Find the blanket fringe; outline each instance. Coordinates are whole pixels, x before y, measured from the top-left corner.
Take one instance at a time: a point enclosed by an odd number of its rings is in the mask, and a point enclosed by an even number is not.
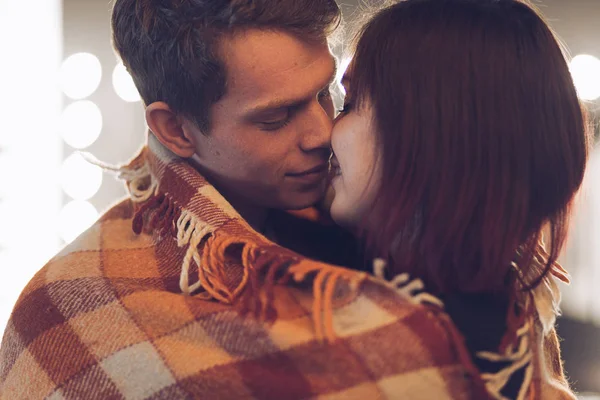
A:
[[[501,392],[516,371],[524,370],[524,380],[516,400],[522,400],[535,397],[534,388],[531,384],[533,378],[534,360],[532,341],[535,336],[535,315],[539,318],[544,336],[553,328],[557,317],[560,313],[560,293],[556,280],[569,284],[569,274],[561,265],[555,262],[550,269],[549,274],[545,276],[537,287],[512,300],[509,306],[507,334],[503,338],[497,353],[487,352],[478,352],[477,357],[490,362],[509,363],[504,368],[493,374],[483,374],[482,377],[491,396],[495,399],[505,399]],[[545,269],[549,254],[545,251],[543,243],[539,243],[531,267],[526,275],[516,262],[512,262],[512,267],[520,277],[520,282],[527,284]],[[519,313],[516,309],[517,305],[521,309]]]
[[[425,289],[423,281],[419,279],[412,279],[408,273],[399,274],[391,280],[387,280],[385,277],[385,269],[387,266],[387,262],[382,259],[374,259],[373,266],[374,274],[378,281],[379,282],[384,284],[397,292],[413,304],[419,305],[422,304],[427,304],[436,306],[440,308],[444,308],[444,304],[440,299],[424,290]]]
[[[566,284],[570,284],[570,278],[568,272],[556,261],[551,267],[548,274],[542,280],[531,292],[533,296],[533,307],[538,315],[543,327],[543,333],[546,334],[554,327],[557,317],[561,315],[560,304],[561,296],[557,281],[560,281]],[[532,264],[525,274],[515,261],[512,263],[512,267],[518,275],[521,282],[528,284],[534,279],[542,273],[550,256],[545,250],[543,244],[539,243]]]
[[[507,364],[506,366],[495,373],[482,374],[481,376],[485,383],[487,389],[492,398],[499,400],[503,400],[507,399],[500,393],[508,383],[513,374],[520,370],[524,369],[524,379],[516,399],[523,400],[527,398],[533,377],[533,356],[532,343],[534,324],[532,319],[530,310],[533,305],[531,300],[527,299],[523,313],[528,317],[523,319],[523,324],[516,332],[516,341],[507,345],[504,349],[497,353],[491,352],[480,352],[475,355],[479,358],[491,362]]]
[[[181,266],[180,283],[180,288],[183,294],[190,295],[202,287],[209,297],[228,302],[219,291],[223,289],[219,285],[211,284],[213,280],[210,275],[211,271],[206,271],[205,264],[201,262],[201,256],[198,248],[203,240],[209,237],[213,232],[212,227],[199,221],[187,211],[181,211],[176,226],[177,226],[176,235],[178,247],[188,247]],[[195,262],[198,270],[198,280],[190,286],[189,277],[192,260]]]
[[[524,400],[528,394],[533,375],[533,365],[532,361],[533,355],[531,341],[533,325],[531,318],[531,309],[533,301],[527,298],[523,311],[518,315],[509,314],[509,331],[515,326],[516,334],[505,336],[501,345],[499,353],[487,352],[480,352],[476,354],[477,357],[491,362],[509,364],[495,373],[481,374],[482,387],[480,388],[482,396],[486,395],[498,400],[505,400],[501,393],[515,372],[525,368],[525,377],[517,398],[519,400]],[[390,280],[386,280],[385,275],[386,262],[381,259],[376,259],[373,264],[374,274],[377,281],[389,287],[412,303],[419,305],[432,305],[438,309],[444,309],[444,304],[440,299],[424,291],[424,283],[419,279],[411,279],[408,273],[401,274]],[[467,369],[475,376],[479,376],[479,372],[473,363],[469,354],[462,352],[459,356]],[[450,333],[454,336],[456,341],[464,341],[451,322],[441,319],[447,325]],[[516,306],[512,302],[511,307]]]
[[[181,266],[180,287],[183,294],[209,300],[213,299],[225,304],[235,306],[243,316],[250,314],[256,319],[272,322],[277,319],[277,312],[274,306],[274,286],[287,283],[292,280],[298,283],[305,281],[309,275],[313,277],[313,292],[314,300],[312,313],[317,340],[332,342],[336,340],[336,336],[333,321],[333,301],[335,290],[339,282],[346,281],[353,292],[357,290],[360,283],[368,276],[364,273],[357,272],[302,258],[290,251],[277,246],[219,233],[215,228],[204,222],[197,219],[191,212],[184,210],[167,194],[156,192],[148,198],[138,209],[134,217],[132,227],[136,234],[146,231],[172,235],[180,248],[188,246]],[[242,277],[233,289],[226,284],[225,271],[223,267],[226,263],[227,253],[232,248],[241,249],[239,263],[242,268]],[[197,268],[197,279],[194,283],[189,280],[194,262]]]
[[[151,168],[146,157],[148,150],[145,146],[138,155],[127,165],[120,167],[116,167],[99,160],[90,153],[86,152],[80,152],[80,155],[88,162],[99,167],[103,170],[117,175],[118,179],[125,181],[132,200],[134,203],[141,203],[146,201],[158,193],[158,181],[152,174]]]
[[[219,233],[217,229],[209,224],[196,218],[191,212],[185,209],[168,194],[160,191],[158,181],[153,174],[148,158],[149,147],[145,147],[127,166],[115,167],[102,163],[89,154],[82,154],[89,162],[117,175],[126,182],[132,201],[137,204],[131,228],[137,235],[143,232],[175,237],[178,247],[187,249],[182,262],[179,285],[182,294],[208,300],[216,300],[222,303],[235,306],[244,315],[250,314],[257,319],[273,322],[278,317],[274,304],[274,286],[287,283],[292,280],[298,283],[302,282],[310,275],[313,279],[313,291],[314,301],[312,313],[316,335],[319,340],[334,341],[336,337],[333,321],[333,298],[338,283],[345,281],[352,291],[356,291],[360,283],[367,278],[367,274],[301,258],[293,252],[268,242],[260,243],[247,238],[241,238]],[[232,288],[228,287],[224,267],[227,260],[226,253],[234,247],[241,248],[240,264],[242,268],[241,280]],[[191,281],[193,263],[197,269],[197,281]]]
[[[317,339],[320,341],[335,342],[336,336],[333,321],[333,299],[336,287],[340,281],[346,281],[351,291],[355,292],[359,286],[368,276],[364,273],[360,273],[343,268],[331,266],[325,264],[304,260],[292,266],[288,269],[288,274],[297,282],[301,282],[305,280],[307,275],[315,273],[313,284],[313,292],[314,298],[312,314]]]

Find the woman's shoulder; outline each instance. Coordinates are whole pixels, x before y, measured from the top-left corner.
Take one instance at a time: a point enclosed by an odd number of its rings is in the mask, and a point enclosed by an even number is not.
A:
[[[415,393],[421,393],[423,398],[455,399],[488,398],[487,393],[479,372],[470,360],[462,338],[443,306],[440,300],[424,291],[420,280],[412,280],[406,275],[389,282],[376,277],[365,279],[355,297],[345,305],[337,307],[332,318],[336,336],[352,350],[375,377],[381,376],[390,387],[391,398],[415,398]]]
[[[379,343],[388,350],[381,357],[387,357],[385,362],[402,363],[407,372],[415,374],[415,385],[420,385],[420,378],[424,378],[422,384],[429,390],[433,390],[434,386],[427,388],[427,381],[438,382],[437,386],[459,391],[451,398],[490,398],[494,397],[517,398],[527,395],[531,398],[549,398],[574,399],[563,373],[559,346],[554,328],[546,332],[537,313],[533,313],[518,330],[515,344],[503,348],[499,342],[506,330],[505,319],[507,307],[496,299],[460,298],[438,298],[426,292],[421,281],[412,279],[405,275],[388,282],[378,278],[368,280],[361,289],[360,295],[355,301],[354,312],[359,315],[366,315],[364,325],[373,327],[371,335],[378,337]],[[425,376],[432,373],[437,376],[437,380]]]

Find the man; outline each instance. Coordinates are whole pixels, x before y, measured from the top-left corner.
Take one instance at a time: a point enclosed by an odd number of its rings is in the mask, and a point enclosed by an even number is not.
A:
[[[173,10],[174,16],[161,16],[161,10],[144,8],[138,24],[131,24],[133,2],[116,2],[113,20],[115,47],[132,74],[147,105],[146,114],[149,127],[162,145],[178,156],[188,159],[195,157],[196,167],[218,190],[252,227],[262,232],[266,228],[267,209],[301,209],[314,205],[324,194],[330,147],[329,139],[334,111],[329,88],[335,76],[335,62],[329,50],[325,34],[337,20],[337,8],[333,1],[309,2],[312,6],[298,2],[281,2],[270,5],[272,11],[267,12],[259,5],[246,2],[214,2],[221,5],[211,5],[212,10],[200,11],[204,2],[184,2]],[[217,14],[203,32],[196,15],[208,11]],[[313,13],[324,14],[323,21],[316,20]]]
[[[233,1],[207,2],[173,2],[172,9],[165,9],[137,1],[121,1],[116,3],[113,16],[114,46],[133,76],[146,105],[146,120],[155,138],[170,152],[189,161],[255,230],[284,245],[318,258],[337,263],[350,262],[351,258],[338,258],[349,253],[340,252],[322,245],[346,240],[338,230],[313,227],[274,210],[298,210],[313,206],[323,197],[327,186],[328,162],[330,154],[330,133],[334,111],[330,88],[336,76],[336,64],[327,44],[327,37],[337,26],[340,16],[338,7],[333,0],[321,1]],[[290,232],[290,225],[305,227],[309,231]],[[318,236],[318,240],[299,241],[298,236]]]
[[[334,0],[184,1],[116,0],[112,20],[114,46],[132,76],[146,106],[146,118],[150,131],[147,145],[122,172],[132,197],[109,210],[101,220],[47,264],[24,290],[6,330],[0,354],[0,397],[7,398],[178,398],[207,392],[168,371],[154,348],[154,341],[190,322],[225,307],[273,320],[278,312],[265,301],[257,282],[266,276],[275,281],[275,270],[283,268],[299,255],[281,250],[268,251],[274,245],[268,238],[312,257],[339,264],[355,262],[352,242],[335,228],[314,224],[280,210],[305,210],[323,198],[327,184],[330,133],[334,111],[329,88],[336,75],[336,66],[326,39],[339,23],[340,13]],[[220,390],[208,391],[221,399],[228,389],[226,380]],[[132,375],[125,370],[133,365],[142,369]],[[167,345],[175,353],[183,348]],[[286,256],[288,261],[273,261]]]

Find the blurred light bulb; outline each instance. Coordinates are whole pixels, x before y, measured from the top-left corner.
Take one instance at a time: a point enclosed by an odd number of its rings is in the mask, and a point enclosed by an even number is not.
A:
[[[127,102],[136,102],[141,100],[139,93],[137,89],[131,76],[123,64],[118,64],[115,68],[112,76],[113,82],[113,86],[118,96],[122,99]]]
[[[97,105],[90,101],[79,101],[69,105],[63,112],[61,119],[61,125],[60,129],[63,140],[72,147],[78,149],[83,149],[93,144],[98,138],[102,130],[103,121],[101,112]]]
[[[101,64],[97,57],[89,53],[77,53],[64,60],[60,69],[60,85],[64,94],[72,99],[77,100],[88,97],[96,91],[101,81],[102,73],[102,69]]]
[[[62,187],[66,194],[76,200],[86,200],[94,196],[99,190],[102,184],[103,176],[101,168],[88,162],[78,153],[74,153],[67,158],[62,165],[61,174],[61,181]]]
[[[595,100],[600,97],[600,60],[597,58],[590,55],[581,54],[573,58],[570,64],[570,69],[578,95],[583,100]]]
[[[64,206],[59,215],[59,235],[66,243],[70,243],[91,226],[95,223],[99,216],[98,212],[94,206],[88,202],[84,201],[75,200]]]

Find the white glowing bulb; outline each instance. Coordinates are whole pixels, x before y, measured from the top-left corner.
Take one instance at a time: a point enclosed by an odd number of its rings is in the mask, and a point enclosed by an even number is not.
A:
[[[120,98],[127,102],[136,102],[141,100],[139,93],[137,89],[131,76],[123,64],[118,64],[115,68],[112,75],[113,85],[115,91]]]
[[[103,123],[101,111],[96,104],[90,101],[79,101],[69,105],[63,112],[61,119],[61,125],[60,129],[63,140],[71,146],[77,149],[83,149],[93,144],[98,138],[102,130]]]
[[[70,243],[97,221],[99,215],[98,212],[94,206],[88,202],[84,201],[75,200],[64,206],[59,215],[59,235],[66,243]]]
[[[89,53],[77,53],[67,58],[62,64],[60,71],[60,85],[62,90],[65,95],[75,100],[86,98],[96,91],[101,81],[102,73],[102,69],[101,64],[97,57]]]
[[[62,166],[61,173],[61,181],[62,187],[66,194],[72,198],[78,200],[86,200],[94,196],[99,190],[102,184],[103,177],[101,168],[88,162],[78,153],[74,153],[65,160]]]
[[[600,60],[594,56],[583,54],[575,56],[570,64],[570,69],[578,95],[583,100],[595,100],[600,97]]]

